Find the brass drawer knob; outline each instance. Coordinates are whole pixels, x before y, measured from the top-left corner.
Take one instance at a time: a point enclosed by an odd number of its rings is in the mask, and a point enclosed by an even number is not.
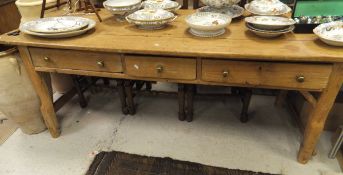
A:
[[[302,83],[305,81],[305,77],[302,75],[298,75],[296,78],[297,82]]]
[[[156,71],[159,73],[162,73],[163,71],[163,66],[160,65],[156,67]]]
[[[104,67],[104,61],[98,61],[97,64],[99,67]]]
[[[43,59],[45,60],[43,61],[50,61],[50,58],[45,56]]]
[[[222,76],[223,74],[223,78],[227,78],[229,74],[229,71],[225,70],[224,69]]]

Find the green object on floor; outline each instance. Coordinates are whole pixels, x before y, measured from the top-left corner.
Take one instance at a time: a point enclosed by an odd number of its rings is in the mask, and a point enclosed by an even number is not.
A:
[[[296,4],[296,8],[294,13],[294,17],[307,16],[343,16],[343,0],[298,0]]]

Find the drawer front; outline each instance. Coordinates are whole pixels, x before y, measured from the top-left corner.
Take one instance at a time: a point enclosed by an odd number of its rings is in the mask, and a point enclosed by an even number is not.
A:
[[[179,58],[159,57],[137,56],[126,56],[125,59],[126,69],[126,73],[129,75],[139,77],[161,78],[176,79],[188,80],[192,80],[196,79],[196,59]]]
[[[303,64],[281,63],[257,62],[244,62],[236,61],[214,60],[206,60],[206,59],[202,61],[202,80],[212,82],[239,84],[258,85],[276,87],[302,88],[305,89],[322,89],[326,87],[332,70],[332,65]]]
[[[119,54],[109,53],[104,53],[85,51],[77,51],[71,50],[53,49],[31,48],[29,49],[32,59],[33,63],[35,67],[41,67],[63,69],[85,70],[94,71],[119,72],[123,72],[122,64],[121,62],[121,58]]]

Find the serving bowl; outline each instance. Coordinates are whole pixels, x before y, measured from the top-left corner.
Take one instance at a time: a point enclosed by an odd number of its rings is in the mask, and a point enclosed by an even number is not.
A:
[[[200,0],[201,2],[207,6],[213,7],[216,8],[220,8],[224,7],[231,6],[240,2],[240,0]]]
[[[268,30],[278,30],[287,28],[290,26],[295,24],[296,23],[293,19],[284,17],[274,16],[253,16],[249,17],[246,17],[244,21],[250,24],[254,27],[259,29]]]
[[[141,6],[141,0],[106,0],[108,1],[104,1],[103,4],[104,8],[110,12],[115,16],[118,21],[123,21],[127,15],[133,13],[133,12],[138,10]]]
[[[208,12],[198,12],[191,15],[187,16],[185,20],[188,25],[190,28],[189,32],[194,35],[204,37],[212,37],[220,35],[225,33],[225,28],[230,24],[232,19],[230,16],[218,13]]]
[[[313,31],[323,42],[329,45],[336,46],[343,46],[343,21],[332,21],[334,22],[325,23],[320,25],[316,27]]]
[[[160,29],[165,27],[167,23],[169,23],[175,19],[177,17],[172,13],[162,9],[143,9],[135,12],[127,16],[126,19],[129,23],[135,24],[138,28],[142,29],[151,30]]]

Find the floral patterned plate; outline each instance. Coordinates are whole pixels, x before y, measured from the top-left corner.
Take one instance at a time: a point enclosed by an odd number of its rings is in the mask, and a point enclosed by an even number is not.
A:
[[[334,22],[326,23],[322,24],[316,27],[313,31],[321,40],[329,45],[338,46],[343,46],[343,21],[332,21]]]
[[[23,24],[27,30],[38,33],[59,33],[72,31],[79,30],[86,27],[88,25],[89,21],[88,19],[80,17],[70,16],[65,16],[63,17],[51,17],[38,19],[31,21],[26,22]]]
[[[242,16],[244,13],[244,8],[241,7],[237,5],[232,5],[234,6],[219,8],[214,8],[209,6],[205,6],[198,9],[197,12],[211,12],[224,14],[228,15],[232,18],[236,18]]]
[[[162,9],[141,9],[143,10],[139,10],[127,16],[127,20],[128,19],[132,21],[150,21],[148,22],[157,21],[161,21],[166,20],[173,19],[175,15],[172,13]]]
[[[143,2],[143,6],[144,8],[157,9],[161,9],[169,11],[175,11],[181,8],[181,6],[178,2],[169,0],[148,0]]]
[[[276,30],[286,28],[296,23],[293,19],[284,17],[272,16],[253,16],[249,17],[246,17],[245,20],[246,22],[251,24],[255,27],[260,29],[269,30]]]

